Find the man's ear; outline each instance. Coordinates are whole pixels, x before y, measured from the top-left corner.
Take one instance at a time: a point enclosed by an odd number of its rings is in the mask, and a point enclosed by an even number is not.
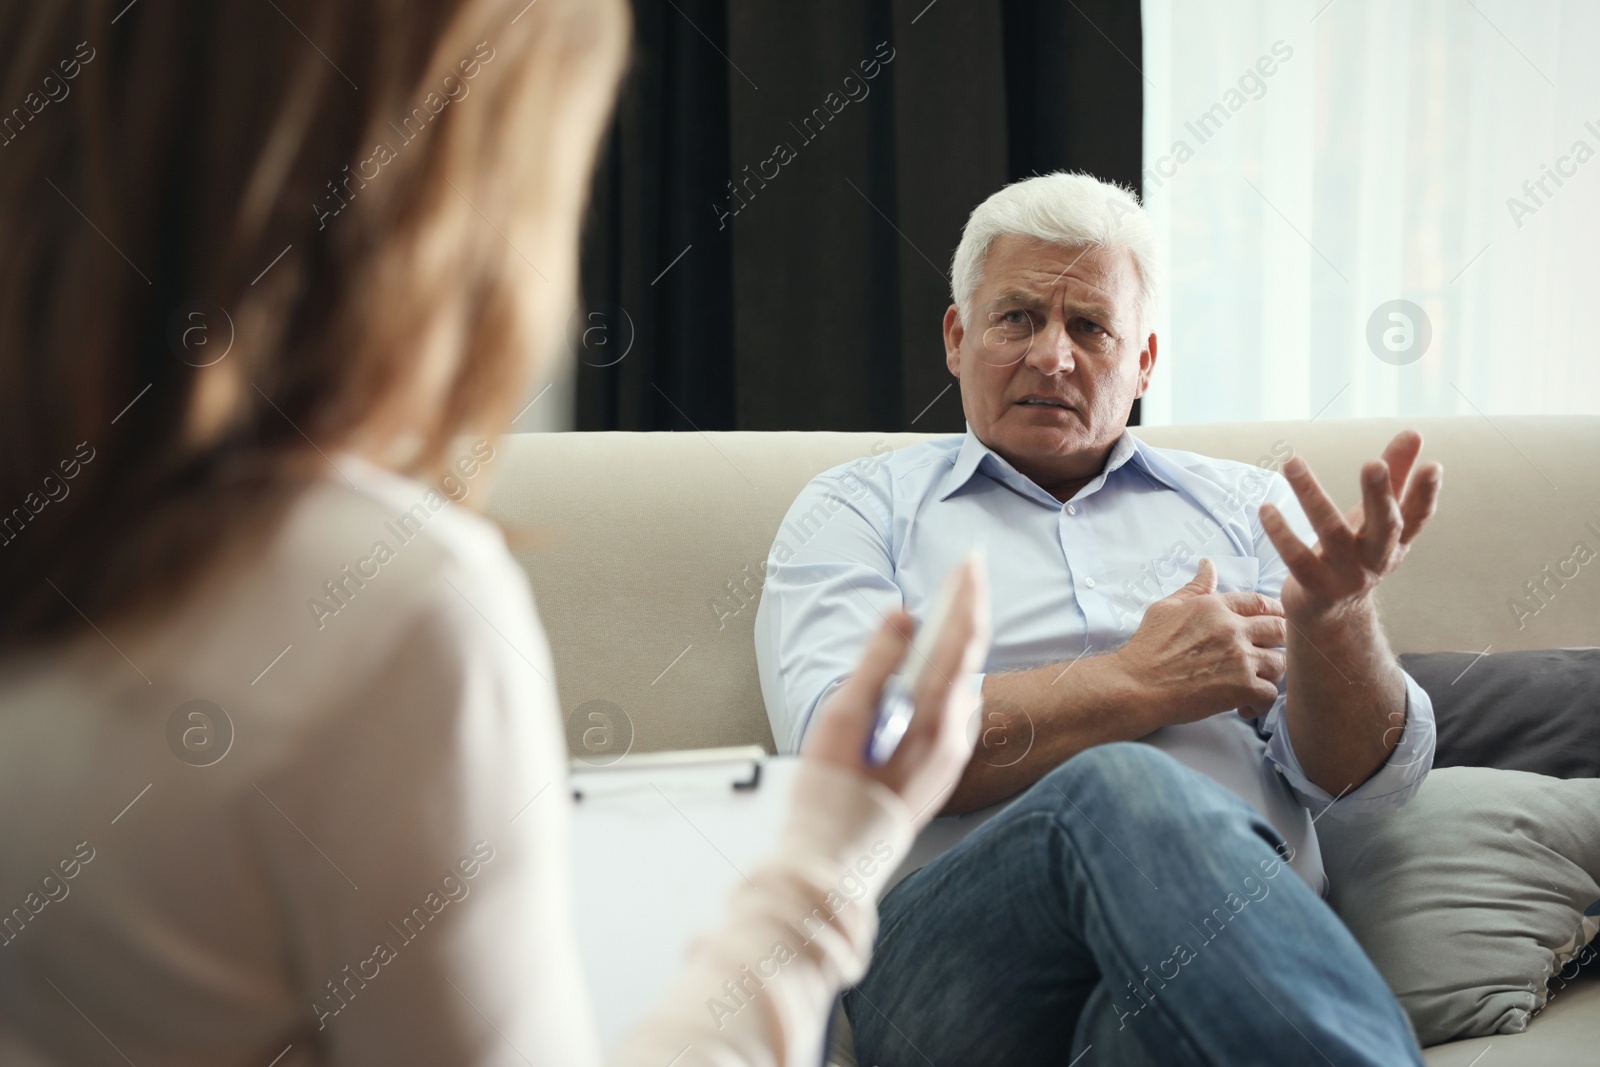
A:
[[[964,338],[964,329],[957,306],[953,303],[947,310],[943,323],[943,333],[946,351],[946,365],[951,374],[959,378],[961,362],[960,348]]]
[[[1136,396],[1141,398],[1147,390],[1156,363],[1158,350],[1158,342],[1157,335],[1153,332],[1148,335],[1145,345],[1140,354],[1140,371]]]

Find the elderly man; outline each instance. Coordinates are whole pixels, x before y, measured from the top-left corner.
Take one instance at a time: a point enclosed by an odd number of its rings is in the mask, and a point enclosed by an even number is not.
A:
[[[1315,820],[1369,817],[1395,809],[1415,793],[1433,760],[1432,704],[1387,648],[1372,595],[1433,513],[1443,474],[1438,464],[1418,464],[1421,435],[1406,431],[1360,471],[1362,506],[1343,515],[1299,457],[1275,470],[1144,445],[1125,430],[1132,403],[1146,390],[1159,352],[1150,324],[1158,286],[1149,226],[1131,194],[1087,176],[1056,173],[1009,185],[972,212],[953,262],[953,303],[943,319],[947,367],[958,378],[968,431],[820,474],[793,506],[773,550],[756,623],[764,699],[779,746],[796,750],[817,707],[846,676],[864,639],[891,608],[924,618],[945,574],[973,544],[986,546],[993,593],[993,646],[981,684],[983,742],[946,802],[945,813],[998,812],[886,897],[872,971],[845,999],[862,1064],[1068,1064],[1148,1064],[1421,1063],[1407,1020],[1381,978],[1325,903]]]

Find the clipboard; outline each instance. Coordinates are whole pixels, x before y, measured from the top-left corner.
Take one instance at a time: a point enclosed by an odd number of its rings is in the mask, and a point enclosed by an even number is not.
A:
[[[695,934],[721,926],[727,919],[729,898],[748,872],[774,852],[789,809],[799,756],[769,756],[758,745],[735,748],[628,756],[603,769],[576,759],[572,762],[574,907],[577,938],[603,1048],[608,1055],[672,987]],[[964,815],[937,818],[924,828],[884,891],[954,845],[1009,804],[1009,800]]]
[[[767,753],[759,745],[712,749],[675,751],[630,755],[605,765],[597,765],[582,759],[569,760],[569,771],[574,801],[582,801],[585,795],[606,796],[655,783],[665,782],[675,787],[708,788],[720,785],[724,777],[729,777],[728,786],[735,791],[751,791],[759,788]]]
[[[608,1052],[664,997],[681,971],[685,955],[696,934],[719,926],[726,920],[730,895],[775,848],[786,818],[799,758],[767,755],[758,745],[740,748],[629,756],[601,769],[576,759],[569,774],[574,795],[572,834],[576,934],[603,1048]]]

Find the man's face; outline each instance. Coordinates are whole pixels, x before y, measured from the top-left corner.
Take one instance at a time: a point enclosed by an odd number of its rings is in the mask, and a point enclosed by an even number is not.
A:
[[[969,320],[963,327],[955,305],[947,311],[944,326],[948,369],[959,377],[965,417],[978,438],[1045,489],[1088,480],[1098,473],[1110,448],[1123,431],[1133,401],[1146,390],[1156,357],[1156,335],[1139,336],[1139,280],[1130,254],[1124,250],[1066,246],[1010,234],[992,242]]]

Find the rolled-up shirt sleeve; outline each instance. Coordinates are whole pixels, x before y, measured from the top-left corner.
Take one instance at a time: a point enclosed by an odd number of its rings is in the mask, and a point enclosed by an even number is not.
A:
[[[1415,795],[1433,764],[1437,730],[1430,696],[1410,675],[1403,672],[1406,686],[1405,717],[1391,728],[1399,734],[1395,748],[1382,766],[1365,782],[1337,799],[1308,778],[1297,758],[1284,713],[1286,697],[1280,693],[1261,730],[1269,734],[1265,758],[1279,770],[1297,797],[1315,815],[1341,819],[1381,814],[1399,808]]]

